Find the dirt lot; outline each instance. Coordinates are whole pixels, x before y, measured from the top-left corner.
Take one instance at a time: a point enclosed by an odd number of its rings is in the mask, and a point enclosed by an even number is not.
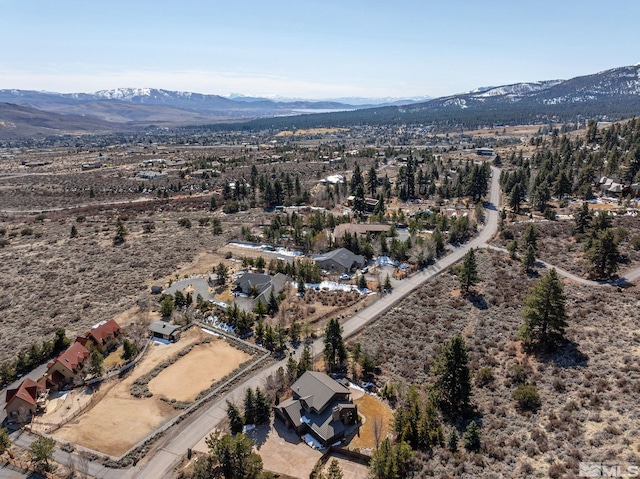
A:
[[[149,398],[135,398],[130,393],[130,387],[135,380],[150,371],[157,365],[186,347],[210,336],[195,328],[191,328],[178,343],[168,344],[154,343],[141,363],[137,365],[132,374],[121,381],[103,386],[103,390],[99,391],[96,405],[80,416],[54,433],[58,439],[80,445],[113,456],[122,455],[136,443],[171,418],[176,416],[180,413],[168,403],[159,398],[163,395],[169,398],[183,394],[180,399],[190,398],[211,385],[211,383],[229,373],[249,357],[246,353],[235,349],[222,339],[216,339],[208,344],[196,347],[189,353],[163,371],[159,376],[160,380],[153,386],[154,395]],[[185,369],[190,368],[199,372],[196,385],[178,379],[184,379]],[[220,362],[220,354],[229,361]],[[177,383],[182,388],[179,393],[176,388]]]
[[[251,356],[233,347],[223,339],[217,339],[212,342],[196,346],[185,356],[181,358],[149,382],[149,390],[156,396],[162,396],[179,401],[193,401],[200,392],[208,388],[214,382],[219,380],[248,360]],[[207,374],[203,374],[206,370]]]

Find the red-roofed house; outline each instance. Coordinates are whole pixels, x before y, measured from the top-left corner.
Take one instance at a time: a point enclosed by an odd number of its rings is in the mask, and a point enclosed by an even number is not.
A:
[[[111,319],[97,324],[85,335],[85,340],[82,344],[91,352],[94,348],[103,353],[115,348],[117,344],[117,340],[122,333],[122,329],[115,320]]]
[[[47,376],[49,380],[59,388],[64,385],[73,381],[83,367],[86,360],[90,356],[90,352],[79,342],[76,342],[48,364]]]
[[[46,381],[46,377],[37,382],[27,378],[16,389],[8,389],[6,395],[6,403],[5,407],[8,419],[23,419],[25,420],[34,415],[38,412],[46,410],[46,406],[48,401],[48,391]]]

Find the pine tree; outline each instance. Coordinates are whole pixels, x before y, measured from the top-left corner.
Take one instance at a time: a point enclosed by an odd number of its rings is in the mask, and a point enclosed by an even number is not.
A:
[[[473,248],[471,248],[464,257],[458,276],[461,286],[462,291],[466,294],[469,294],[470,288],[480,280],[477,270],[477,264]]]
[[[587,230],[591,224],[592,216],[589,210],[587,202],[583,202],[581,209],[574,215],[575,223],[574,234],[584,234]]]
[[[444,344],[437,360],[432,368],[432,373],[437,377],[435,385],[435,391],[442,409],[446,411],[455,412],[461,412],[469,406],[471,394],[471,380],[468,363],[469,359],[466,345],[464,339],[458,334],[457,334]]]
[[[618,269],[618,262],[619,252],[617,242],[610,228],[599,233],[598,237],[593,241],[587,255],[591,263],[591,272],[593,276],[599,279],[612,277]]]
[[[343,474],[338,462],[336,459],[333,459],[330,464],[328,470],[327,469],[326,479],[343,479]]]
[[[254,395],[254,391],[250,387],[245,390],[244,405],[244,424],[256,424],[256,403]]]
[[[74,225],[72,225],[70,233],[70,238],[76,238],[78,235],[78,231],[76,226]]]
[[[257,425],[269,423],[271,414],[271,405],[268,398],[262,391],[258,386],[255,393],[255,420]]]
[[[459,438],[457,433],[455,429],[452,429],[448,437],[447,442],[447,447],[450,451],[454,453],[457,451]]]
[[[519,332],[519,336],[526,346],[536,349],[544,349],[549,350],[554,348],[562,341],[567,323],[567,317],[565,309],[566,298],[563,292],[563,286],[558,277],[556,270],[552,269],[532,287],[530,294],[524,300],[525,305],[522,314],[524,322]]]
[[[122,219],[118,217],[116,228],[116,234],[113,240],[113,245],[119,245],[125,242],[126,237],[128,233],[127,229]]]
[[[227,415],[229,422],[230,430],[232,434],[236,434],[241,433],[244,425],[242,417],[238,408],[236,405],[228,401],[227,402]]]
[[[324,346],[324,354],[326,367],[328,371],[333,371],[345,361],[347,356],[346,350],[342,336],[342,327],[337,319],[334,318],[330,320],[325,329]]]
[[[472,421],[466,429],[464,436],[464,446],[466,450],[473,451],[478,451],[481,445],[481,441],[480,428],[476,422]]]
[[[523,241],[522,247],[526,252],[531,245],[536,253],[537,251],[537,239],[539,235],[536,229],[532,223],[529,223],[522,236],[522,243]]]
[[[297,366],[297,378],[301,377],[305,372],[313,369],[313,359],[311,353],[311,349],[309,345],[305,344]]]
[[[527,249],[525,254],[522,258],[522,271],[525,273],[529,273],[535,265],[536,258],[535,251],[534,247],[530,244]]]

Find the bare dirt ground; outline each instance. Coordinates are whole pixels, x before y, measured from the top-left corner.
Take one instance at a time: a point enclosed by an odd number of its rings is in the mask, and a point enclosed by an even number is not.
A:
[[[149,389],[154,395],[161,396],[179,401],[193,401],[200,392],[210,387],[212,383],[221,379],[252,357],[250,355],[233,347],[222,338],[218,338],[214,341],[196,346],[186,355],[164,370],[157,376],[149,382]]]
[[[136,379],[151,371],[157,365],[191,344],[195,344],[206,337],[211,337],[197,328],[192,328],[176,343],[168,344],[154,343],[144,358],[129,376],[122,380],[106,385],[98,392],[95,406],[54,433],[56,437],[64,441],[80,445],[113,456],[120,456],[139,441],[168,420],[180,413],[167,402],[160,399],[162,395],[170,398],[176,394],[176,383],[184,388],[189,397],[207,388],[217,379],[231,372],[247,355],[237,349],[235,356],[229,350],[230,346],[223,339],[217,339],[208,344],[206,348],[194,348],[195,355],[190,358],[191,352],[163,371],[165,377],[154,386],[156,393],[150,398],[138,398],[131,396],[130,387]],[[198,383],[203,388],[196,392],[187,382],[177,381],[189,366],[201,374]],[[218,361],[219,353],[225,355],[230,361],[229,365]],[[167,391],[163,390],[161,386],[168,386]],[[172,371],[174,365],[179,366]]]
[[[568,342],[557,354],[538,356],[523,353],[517,339],[524,297],[536,280],[520,273],[519,263],[498,252],[480,250],[476,255],[481,281],[472,297],[466,298],[450,294],[460,287],[454,274],[447,272],[427,283],[354,340],[361,343],[365,350],[379,353],[384,378],[396,384],[427,386],[434,380],[430,370],[441,343],[457,333],[463,334],[470,352],[470,367],[473,377],[481,367],[492,368],[495,379],[485,386],[474,386],[472,399],[482,426],[482,451],[478,454],[460,452],[455,455],[439,448],[432,457],[419,456],[419,475],[486,477],[547,477],[551,469],[565,471],[554,477],[576,477],[580,460],[640,463],[640,441],[638,437],[637,405],[640,400],[640,369],[636,363],[640,348],[637,287],[618,290],[609,286],[597,288],[565,283],[569,318]],[[535,384],[541,396],[542,406],[537,412],[525,414],[518,411],[511,396],[517,384],[513,374],[516,363],[524,368],[527,383]],[[445,423],[445,437],[454,426],[462,433],[464,425]]]
[[[390,407],[375,396],[368,394],[364,394],[357,398],[353,398],[353,402],[357,406],[359,415],[363,417],[364,422],[360,428],[359,434],[352,439],[347,446],[349,449],[356,450],[368,454],[372,454],[376,448],[376,433],[380,442],[390,434],[393,418],[393,412]]]

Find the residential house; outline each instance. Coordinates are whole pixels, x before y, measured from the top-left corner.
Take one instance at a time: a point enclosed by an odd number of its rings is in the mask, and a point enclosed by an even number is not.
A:
[[[264,305],[268,304],[272,292],[276,296],[283,292],[288,277],[280,272],[273,276],[266,274],[252,273],[248,272],[236,278],[233,290],[242,294],[233,301],[244,311],[252,311],[260,300]]]
[[[46,411],[49,390],[46,377],[37,382],[27,377],[16,389],[8,389],[6,393],[6,403],[5,408],[8,418],[14,420],[27,420],[37,413]]]
[[[358,237],[363,238],[367,236],[376,236],[383,232],[385,233],[389,231],[392,225],[384,224],[369,224],[365,223],[361,224],[349,223],[343,223],[335,226],[333,233],[334,240],[341,240],[347,232],[353,236],[357,235]]]
[[[112,319],[101,322],[93,326],[91,330],[82,338],[78,338],[77,341],[83,344],[90,352],[95,348],[103,354],[114,349],[118,343],[118,338],[122,335],[123,331],[116,321]]]
[[[280,418],[288,428],[293,428],[298,434],[303,435],[309,434],[323,446],[329,446],[343,439],[350,431],[349,427],[359,428],[357,408],[350,400],[350,390],[324,373],[307,371],[292,385],[291,389],[293,396],[274,407],[276,417]]]
[[[150,332],[152,333],[153,337],[163,339],[174,342],[180,339],[180,327],[161,320],[152,323],[149,327]]]
[[[74,381],[78,376],[84,366],[85,362],[90,357],[90,353],[80,342],[76,342],[65,351],[51,361],[48,365],[46,376],[53,386],[58,389]]]
[[[366,261],[362,255],[357,255],[345,248],[339,248],[330,252],[314,256],[313,260],[318,263],[321,269],[334,273],[338,273],[351,272],[357,269],[361,269],[365,265]]]

